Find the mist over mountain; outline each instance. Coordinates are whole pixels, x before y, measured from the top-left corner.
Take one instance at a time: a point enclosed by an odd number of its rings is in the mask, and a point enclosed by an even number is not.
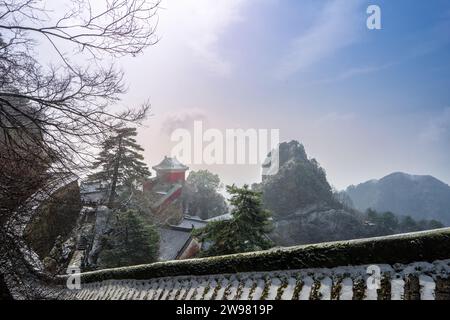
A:
[[[412,175],[400,172],[396,172],[388,175],[378,180],[371,180],[360,184],[356,186],[349,186],[346,191],[356,209],[363,211],[369,208],[379,211],[390,211],[399,215],[408,215],[416,219],[436,219],[447,225],[450,225],[450,186],[439,180],[429,175]]]

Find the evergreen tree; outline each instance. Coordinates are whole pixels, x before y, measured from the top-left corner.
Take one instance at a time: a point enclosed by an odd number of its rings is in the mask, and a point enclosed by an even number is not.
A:
[[[427,229],[436,229],[443,228],[446,226],[439,221],[433,219],[429,221],[427,222],[429,223],[424,223],[427,227]]]
[[[398,216],[391,212],[386,212],[380,213],[372,209],[368,209],[366,212],[367,220],[373,224],[368,230],[368,236],[380,236],[392,234],[418,231],[425,230],[435,229],[445,227],[441,222],[434,220],[428,220],[424,219],[417,221],[410,216]]]
[[[145,222],[141,216],[135,210],[130,210],[117,213],[117,219],[112,232],[105,239],[104,248],[99,256],[99,268],[108,268],[150,263],[156,261],[158,257],[159,241],[159,235],[154,225]]]
[[[89,180],[107,182],[109,186],[108,206],[112,207],[116,197],[116,191],[118,186],[122,186],[129,190],[133,190],[137,182],[141,181],[150,176],[150,172],[147,166],[142,160],[144,159],[141,153],[144,149],[136,143],[135,136],[137,135],[136,128],[122,128],[116,130],[116,132],[102,143],[102,149],[93,165],[93,169],[100,169],[100,171],[89,176]]]
[[[419,230],[419,227],[416,221],[410,216],[403,216],[400,222],[400,226],[403,232],[413,232]]]
[[[207,170],[200,170],[196,172],[192,171],[189,175],[183,189],[183,204],[185,211],[189,212],[190,215],[198,216],[203,219],[207,219],[227,213],[227,205],[223,196],[218,191],[221,186],[219,175],[211,173]]]
[[[198,236],[200,240],[210,245],[208,249],[200,254],[204,256],[211,256],[245,252],[268,249],[273,246],[272,241],[268,238],[266,234],[271,231],[272,225],[270,219],[271,215],[269,211],[263,209],[261,197],[261,193],[251,190],[246,184],[243,188],[239,188],[234,186],[227,186],[227,190],[231,195],[230,201],[232,208],[232,220],[210,222],[205,228],[194,231],[194,235]]]

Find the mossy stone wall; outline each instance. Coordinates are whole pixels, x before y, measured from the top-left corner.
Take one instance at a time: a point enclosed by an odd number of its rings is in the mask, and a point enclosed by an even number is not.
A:
[[[309,268],[329,268],[341,266],[372,264],[380,264],[411,263],[417,261],[426,261],[431,262],[437,260],[450,258],[450,228],[431,231],[365,239],[299,246],[247,253],[200,259],[169,261],[143,265],[89,272],[81,274],[83,283],[115,279],[148,279],[160,277],[187,275],[202,275],[247,272],[302,269]]]

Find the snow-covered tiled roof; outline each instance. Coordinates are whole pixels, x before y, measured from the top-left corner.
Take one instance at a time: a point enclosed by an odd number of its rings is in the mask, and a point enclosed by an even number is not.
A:
[[[197,229],[206,226],[207,222],[199,218],[192,217],[188,216],[184,216],[180,223],[176,225],[163,226],[159,227],[160,243],[159,260],[164,261],[171,260],[175,260],[178,256],[187,243],[191,238],[191,232],[193,228]]]
[[[184,228],[188,230],[190,230],[193,228],[195,228],[196,229],[205,227],[208,221],[197,218],[199,217],[184,216],[182,220],[176,227],[180,228]]]
[[[152,167],[153,169],[157,171],[172,170],[182,170],[184,171],[189,169],[190,168],[184,165],[176,159],[176,157],[173,158],[165,156],[165,157],[161,162],[161,163],[157,165]]]
[[[159,228],[160,241],[159,258],[160,261],[175,260],[178,255],[187,242],[191,238],[190,230],[183,230],[175,228],[171,228],[170,226],[163,226]]]
[[[220,215],[206,220],[209,222],[216,221],[232,220],[230,219],[232,219],[232,215],[229,213],[225,213],[227,214]]]

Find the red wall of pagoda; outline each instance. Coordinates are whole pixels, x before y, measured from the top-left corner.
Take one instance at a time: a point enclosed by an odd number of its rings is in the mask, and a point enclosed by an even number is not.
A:
[[[179,198],[182,192],[182,187],[180,187],[174,192],[166,199],[164,201],[157,209],[157,211],[158,213],[162,211],[167,208],[170,204],[171,203],[178,198]]]
[[[160,174],[159,175],[164,181],[172,183],[177,182],[184,182],[185,180],[185,172],[166,172],[168,173]]]

